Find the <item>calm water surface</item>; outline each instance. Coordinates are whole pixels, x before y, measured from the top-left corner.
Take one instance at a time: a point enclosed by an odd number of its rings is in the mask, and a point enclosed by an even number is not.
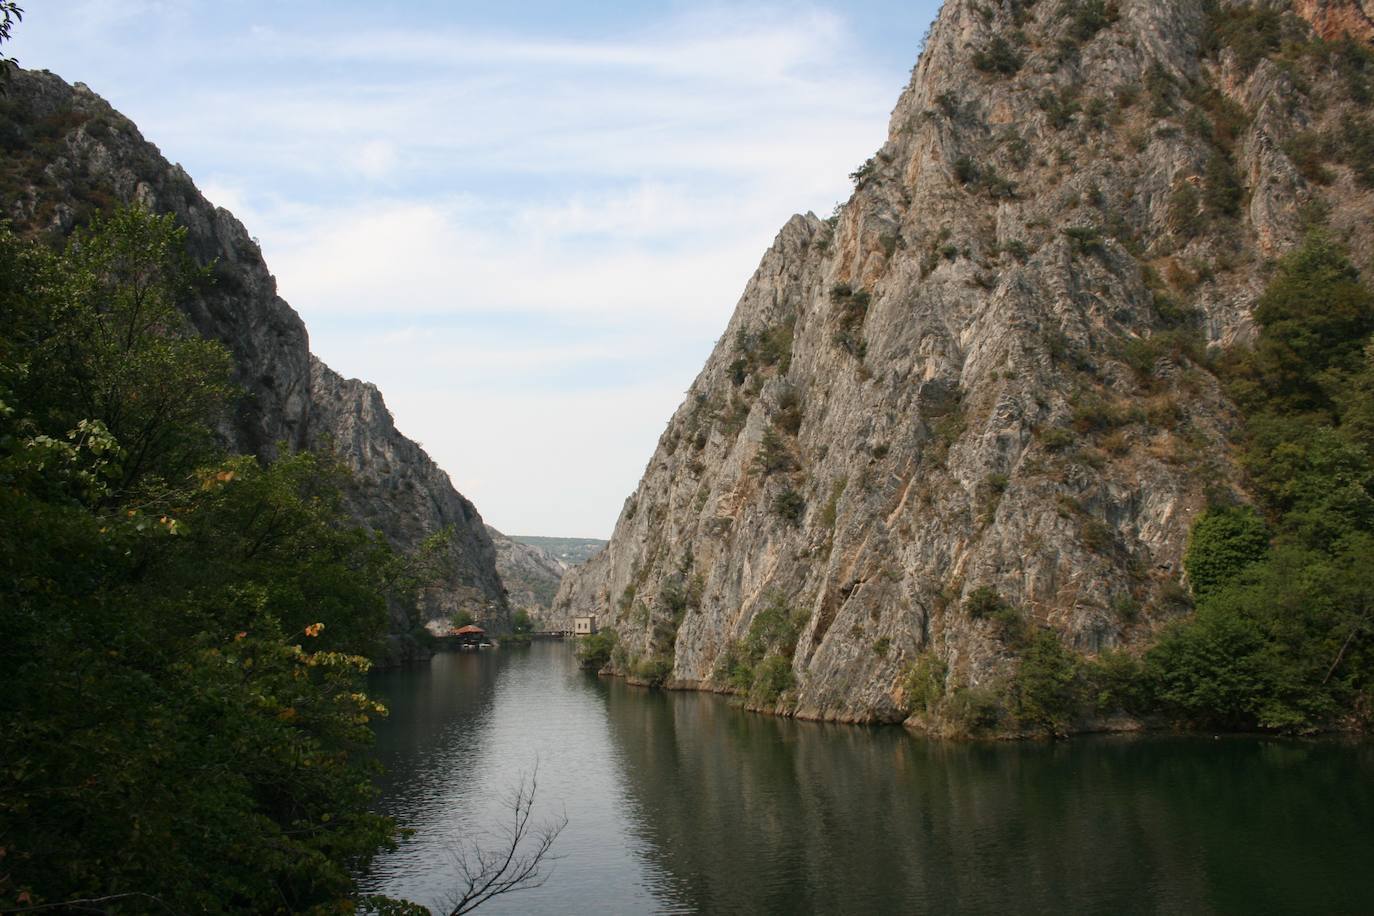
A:
[[[749,714],[712,695],[648,691],[580,672],[566,643],[537,643],[525,650],[439,655],[429,667],[374,675],[371,691],[392,709],[378,729],[378,754],[386,768],[381,807],[415,832],[397,851],[379,858],[363,881],[368,889],[442,906],[454,844],[500,823],[502,798],[538,761],[538,810],[569,819],[555,849],[562,855],[545,887],[493,901],[482,913],[1374,913],[1374,745],[1242,738],[1084,738],[1056,744],[955,744],[928,742],[896,728],[875,729],[797,722]]]

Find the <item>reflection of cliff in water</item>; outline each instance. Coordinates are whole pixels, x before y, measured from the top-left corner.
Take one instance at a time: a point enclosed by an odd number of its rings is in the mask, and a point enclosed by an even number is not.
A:
[[[914,911],[1247,912],[1359,910],[1374,894],[1366,864],[1374,858],[1374,838],[1363,818],[1374,803],[1368,775],[1374,750],[1367,746],[1232,739],[1080,739],[1064,744],[935,744],[894,729],[860,729],[753,716],[701,695],[653,693],[615,683],[607,694],[611,736],[623,758],[645,856],[667,873],[684,906],[703,912],[910,912]],[[1310,829],[1315,810],[1325,827]]]
[[[453,774],[470,772],[483,745],[476,737],[490,727],[496,699],[500,660],[495,652],[436,655],[429,665],[390,671],[371,680],[368,694],[388,707],[388,715],[375,723],[377,756],[385,770],[378,780],[388,813],[423,811],[424,803],[441,802],[455,790]]]

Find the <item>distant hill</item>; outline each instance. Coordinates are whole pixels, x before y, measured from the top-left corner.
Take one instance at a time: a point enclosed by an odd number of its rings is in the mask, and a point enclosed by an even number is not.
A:
[[[519,536],[511,535],[511,540],[537,547],[556,557],[570,566],[580,565],[602,550],[608,542],[602,539],[531,536]]]
[[[506,588],[512,608],[525,611],[538,620],[545,616],[566,570],[583,562],[602,548],[606,542],[601,540],[547,537],[517,537],[505,535],[488,525],[487,530],[496,549],[496,567]]]

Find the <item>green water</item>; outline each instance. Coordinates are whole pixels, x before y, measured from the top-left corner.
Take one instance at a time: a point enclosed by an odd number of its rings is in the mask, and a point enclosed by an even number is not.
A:
[[[365,879],[366,887],[438,906],[451,883],[453,846],[499,824],[502,795],[538,762],[538,809],[569,819],[556,847],[561,856],[546,886],[490,903],[483,913],[1374,913],[1374,744],[1201,737],[1083,738],[1056,744],[954,744],[925,741],[896,728],[873,729],[798,722],[748,714],[711,695],[642,690],[579,671],[565,643],[538,643],[527,649],[437,656],[430,667],[375,675],[371,690],[392,709],[378,732],[378,754],[387,769],[381,807],[415,832],[396,852],[380,857]]]

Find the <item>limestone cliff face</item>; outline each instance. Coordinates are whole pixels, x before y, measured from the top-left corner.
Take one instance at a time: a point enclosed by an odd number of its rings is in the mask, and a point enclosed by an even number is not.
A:
[[[268,454],[280,441],[295,449],[305,444],[309,401],[308,337],[299,316],[277,295],[275,281],[264,264],[259,247],[232,214],[207,202],[181,167],[167,163],[155,146],[144,140],[136,127],[81,82],[72,87],[50,72],[17,70],[11,76],[6,97],[0,97],[0,143],[5,157],[0,179],[0,215],[16,226],[60,237],[96,210],[120,202],[138,202],[158,212],[171,212],[188,231],[189,250],[200,264],[216,262],[214,285],[184,305],[191,322],[202,335],[224,342],[234,357],[236,383],[248,393],[222,432],[238,452]]]
[[[547,616],[564,574],[569,569],[569,565],[540,547],[518,541],[505,535],[488,525],[487,529],[496,550],[496,568],[507,591],[508,600],[513,610],[522,610],[538,621]]]
[[[447,533],[435,563],[442,579],[421,590],[419,611],[422,620],[443,620],[466,610],[487,627],[499,631],[510,628],[505,591],[497,571],[495,549],[475,506],[454,489],[445,471],[438,467],[419,445],[398,432],[377,386],[354,379],[345,379],[311,355],[311,403],[309,448],[335,454],[353,474],[344,497],[351,516],[385,535],[389,542],[406,553],[416,553],[426,539],[442,531]],[[405,615],[396,617],[393,629],[405,629],[409,622]]]
[[[421,615],[433,620],[464,608],[500,630],[509,623],[504,591],[496,572],[494,549],[477,512],[418,445],[398,433],[376,387],[343,379],[310,355],[306,330],[297,313],[279,297],[258,245],[232,214],[207,202],[181,167],[169,164],[129,121],[83,84],[71,86],[49,72],[15,71],[0,104],[0,216],[33,233],[63,236],[96,210],[121,202],[137,202],[157,212],[171,212],[188,231],[189,252],[202,264],[214,263],[214,284],[183,305],[197,332],[226,344],[234,358],[235,381],[246,393],[221,431],[225,444],[234,451],[268,457],[281,445],[289,449],[332,447],[355,476],[346,500],[354,517],[384,534],[401,551],[411,551],[432,533],[452,528],[440,584],[422,596]],[[414,624],[398,612],[392,628],[401,633]]]
[[[899,721],[908,714],[903,675],[921,652],[947,664],[949,688],[990,683],[1017,664],[993,623],[969,611],[974,590],[990,589],[1082,652],[1146,645],[1163,622],[1190,609],[1180,565],[1190,526],[1211,489],[1241,491],[1230,442],[1238,421],[1204,355],[1249,339],[1252,307],[1271,260],[1295,244],[1318,208],[1364,266],[1374,255],[1370,190],[1341,165],[1330,165],[1325,185],[1309,183],[1286,151],[1303,132],[1325,129],[1353,110],[1326,62],[1284,67],[1216,41],[1216,20],[1199,0],[1127,0],[1114,4],[1002,4],[947,0],[893,113],[887,142],[858,173],[855,193],[832,220],[793,216],[763,258],[716,348],[668,425],[604,552],[566,577],[554,607],[558,616],[594,611],[621,634],[610,672],[634,674],[651,661],[670,667],[669,686],[728,689],[721,665],[763,611],[792,616],[798,637],[789,657],[794,687],[755,706],[816,719]],[[1297,15],[1280,14],[1282,36],[1307,41],[1308,25]]]

